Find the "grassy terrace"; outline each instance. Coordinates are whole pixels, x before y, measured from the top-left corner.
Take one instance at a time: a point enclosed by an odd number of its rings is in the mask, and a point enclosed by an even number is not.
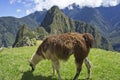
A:
[[[36,67],[35,71],[32,73],[28,62],[32,55],[36,50],[38,46],[35,46],[31,47],[25,47],[15,48],[9,49],[5,48],[1,51],[0,52],[0,80],[57,80],[57,75],[53,76],[52,75],[52,69],[51,62],[48,60],[44,60],[39,63]],[[91,49],[89,56],[90,61],[91,61],[92,68],[91,80],[120,80],[120,53],[108,51],[103,50],[93,48],[95,49]],[[69,60],[66,62],[61,61],[61,67],[60,72],[61,70],[61,76],[63,80],[72,80],[75,74],[76,67],[75,66],[74,62],[74,58],[72,55]],[[79,77],[80,80],[84,80],[85,79],[87,75],[87,71],[85,65],[83,65],[83,68],[81,73]]]

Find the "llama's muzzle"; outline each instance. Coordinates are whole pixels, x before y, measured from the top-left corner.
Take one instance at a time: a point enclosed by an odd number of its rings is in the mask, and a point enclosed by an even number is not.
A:
[[[32,63],[30,63],[30,65],[32,69],[32,71],[34,71],[34,67]]]

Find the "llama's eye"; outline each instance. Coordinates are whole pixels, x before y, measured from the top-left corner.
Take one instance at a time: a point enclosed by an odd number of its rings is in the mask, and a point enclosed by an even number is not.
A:
[[[87,43],[88,41],[88,39],[86,37],[84,38]]]

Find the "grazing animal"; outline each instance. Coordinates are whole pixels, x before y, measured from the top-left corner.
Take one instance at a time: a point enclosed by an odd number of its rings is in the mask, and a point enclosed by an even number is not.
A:
[[[78,33],[66,33],[62,34],[54,36],[47,37],[38,48],[36,52],[32,57],[30,61],[30,65],[32,68],[32,70],[34,70],[37,63],[43,59],[47,59],[51,60],[53,69],[53,76],[55,73],[55,69],[58,75],[58,80],[61,80],[59,63],[59,60],[63,60],[67,61],[70,56],[71,55],[73,54],[75,58],[76,68],[76,73],[73,80],[78,80],[79,75],[82,67],[83,62],[85,62],[88,72],[88,76],[87,79],[90,79],[90,63],[87,57],[91,47],[92,47],[94,39],[92,35],[89,33],[80,34]]]

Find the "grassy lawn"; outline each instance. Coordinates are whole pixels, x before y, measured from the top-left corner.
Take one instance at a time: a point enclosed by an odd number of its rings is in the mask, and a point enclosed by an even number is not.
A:
[[[8,49],[5,48],[4,50],[0,51],[0,80],[57,80],[57,76],[56,74],[53,78],[52,73],[52,69],[51,62],[47,60],[45,60],[41,61],[36,67],[35,71],[32,73],[28,62],[34,52],[36,51],[37,47],[38,46],[33,46],[35,47],[24,47]],[[120,80],[120,53],[108,51],[103,50],[99,49],[91,49],[90,53],[89,58],[91,62],[92,68],[91,80]],[[61,61],[61,67],[60,72],[61,70],[61,76],[63,80],[70,80],[74,78],[76,68],[74,62],[74,58],[72,55],[69,60],[66,62]],[[79,77],[80,80],[84,80],[85,79],[87,75],[87,71],[85,65],[83,65],[83,68],[81,73]]]

